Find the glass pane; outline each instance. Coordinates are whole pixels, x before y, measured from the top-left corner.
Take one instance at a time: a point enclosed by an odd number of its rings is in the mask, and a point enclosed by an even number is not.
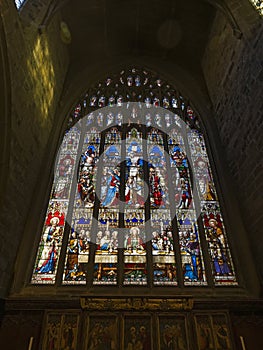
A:
[[[169,210],[151,210],[151,216],[152,238],[151,242],[152,246],[154,277],[154,285],[177,285],[176,268],[175,264],[174,245],[174,241],[172,231],[170,212]]]
[[[126,209],[124,214],[125,224],[124,251],[124,285],[143,285],[147,284],[146,256],[146,240],[144,220],[144,211],[139,209],[135,211]]]
[[[113,229],[103,227],[99,227],[98,230],[96,240],[97,247],[95,255],[94,277],[93,284],[117,284],[117,265],[118,255],[117,257],[118,251],[118,231]]]
[[[86,275],[87,265],[89,258],[89,249],[91,234],[92,214],[92,210],[82,209],[76,208],[73,213],[73,218],[69,235],[66,258],[65,267],[63,278],[63,284],[86,284]]]
[[[190,151],[193,164],[193,170],[197,185],[202,212],[203,223],[210,256],[214,279],[216,285],[233,285],[237,284],[235,276],[234,269],[228,244],[223,221],[221,212],[213,179],[205,144],[203,136],[201,133],[195,130],[191,130],[188,134],[188,138],[190,146]]]
[[[80,133],[77,128],[73,127],[65,135],[60,149],[56,166],[54,180],[51,193],[51,198],[48,207],[37,256],[31,282],[38,284],[51,284],[55,283],[56,273],[63,237],[68,207],[72,181],[75,167]]]
[[[97,133],[96,128],[93,132],[89,131],[85,134],[84,138],[84,142],[79,166],[78,181],[77,191],[74,206],[79,207],[85,207],[90,208],[94,206],[95,198],[95,189],[96,183],[97,169],[96,164],[99,158],[99,148],[100,140],[98,132]]]
[[[206,285],[206,280],[204,266],[200,244],[200,239],[196,212],[193,200],[192,199],[192,187],[188,162],[185,149],[184,140],[179,129],[173,129],[169,134],[168,142],[169,144],[169,153],[171,157],[172,177],[172,182],[175,196],[177,224],[179,237],[179,242],[181,255],[184,280],[184,285]]]
[[[118,232],[117,228],[119,225],[119,215],[118,210],[108,210],[100,209],[99,214],[99,219],[97,232],[96,237],[96,242],[97,246],[95,254],[94,277],[93,284],[110,285],[117,284],[117,273],[118,251]]]
[[[54,284],[63,240],[66,240],[64,268],[62,279],[63,285],[82,284],[86,283],[86,278],[91,236],[96,244],[93,283],[99,285],[117,285],[118,247],[124,247],[124,276],[118,276],[118,281],[123,277],[124,285],[147,285],[147,267],[146,240],[151,241],[149,253],[153,263],[153,285],[177,285],[177,271],[182,270],[185,285],[196,286],[207,285],[203,253],[201,249],[202,238],[206,239],[215,285],[233,285],[237,284],[221,210],[202,133],[193,129],[185,132],[183,128],[184,123],[177,114],[171,113],[166,109],[173,107],[174,112],[184,111],[186,122],[190,127],[200,129],[198,118],[185,99],[166,83],[145,71],[131,69],[121,72],[119,76],[107,78],[94,89],[85,94],[85,98],[76,105],[69,117],[71,124],[82,118],[87,107],[94,110],[79,121],[86,129],[80,132],[76,126],[66,132],[57,158],[52,189],[32,277],[32,284]],[[119,107],[124,106],[125,99],[140,101],[136,107],[131,101],[127,105],[127,113]],[[175,250],[176,246],[181,255],[182,266],[175,260]],[[147,112],[143,121],[141,115],[143,100],[146,104]],[[124,149],[122,149],[123,130],[128,130],[125,136]],[[175,237],[175,228],[177,224],[179,241]],[[99,203],[96,202],[96,190],[100,194]],[[140,91],[144,85],[148,85],[147,92]],[[95,108],[107,106],[107,112]],[[125,155],[125,164],[121,164],[121,155]],[[120,196],[124,201],[124,208],[120,207]],[[122,123],[127,114],[128,126]],[[166,128],[168,135],[158,129]],[[150,220],[146,225],[145,218],[149,215]],[[199,198],[194,198],[195,189]],[[201,221],[197,220],[201,212]],[[165,108],[160,111],[160,104]],[[141,125],[141,120],[148,128]],[[144,185],[147,180],[149,186]],[[102,132],[103,127],[108,129]]]
[[[140,208],[144,207],[144,185],[143,156],[142,135],[137,129],[133,128],[130,132],[129,130],[126,140],[126,162],[125,185],[125,198],[126,206],[132,208]]]
[[[177,220],[179,235],[179,240],[182,263],[183,272],[184,280],[185,285],[206,285],[206,280],[203,261],[198,228],[197,222],[194,210],[177,210]]]
[[[167,183],[168,185],[167,172],[167,168],[166,164],[164,148],[163,143],[163,138],[160,132],[153,128],[148,134],[147,143],[147,151],[149,171],[150,202],[151,208],[167,208],[169,205],[169,199],[168,190]]]

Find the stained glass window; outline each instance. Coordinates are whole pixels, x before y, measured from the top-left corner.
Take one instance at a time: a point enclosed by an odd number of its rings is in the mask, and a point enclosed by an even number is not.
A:
[[[56,159],[53,185],[45,218],[31,283],[36,285],[49,284],[103,286],[111,285],[124,288],[128,286],[176,287],[187,286],[233,286],[237,283],[223,216],[202,130],[201,121],[188,101],[175,89],[149,71],[134,68],[108,78],[104,82],[90,88],[72,111],[68,120],[68,127]]]
[[[254,6],[258,11],[261,15],[262,17],[263,15],[263,1],[261,0],[250,0]]]
[[[21,8],[23,4],[26,0],[15,0],[15,4],[18,10],[19,9]]]

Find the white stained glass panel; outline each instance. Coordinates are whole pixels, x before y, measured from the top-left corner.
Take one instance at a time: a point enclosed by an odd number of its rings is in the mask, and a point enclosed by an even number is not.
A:
[[[261,15],[262,17],[263,15],[263,1],[261,0],[250,0],[255,7]]]
[[[19,9],[20,9],[25,1],[26,0],[15,0],[15,4],[18,10]]]

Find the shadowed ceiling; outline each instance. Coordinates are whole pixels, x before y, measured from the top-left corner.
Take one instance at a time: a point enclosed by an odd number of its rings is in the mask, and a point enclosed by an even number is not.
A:
[[[114,58],[131,57],[149,56],[159,59],[163,62],[172,62],[195,74],[201,72],[200,63],[206,44],[215,13],[215,9],[204,0],[125,0],[69,0],[63,2],[60,8],[63,20],[67,23],[71,33],[72,40],[68,46],[71,59],[71,69],[81,70],[89,63],[104,60],[108,57]]]

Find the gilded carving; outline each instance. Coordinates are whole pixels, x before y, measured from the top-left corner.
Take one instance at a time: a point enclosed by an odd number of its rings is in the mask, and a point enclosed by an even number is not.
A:
[[[165,299],[145,298],[133,298],[111,299],[104,299],[84,297],[80,299],[81,307],[82,309],[97,310],[134,310],[138,311],[143,310],[163,310],[161,311],[170,310],[191,310],[193,307],[193,297],[187,297],[179,298],[181,297]]]

